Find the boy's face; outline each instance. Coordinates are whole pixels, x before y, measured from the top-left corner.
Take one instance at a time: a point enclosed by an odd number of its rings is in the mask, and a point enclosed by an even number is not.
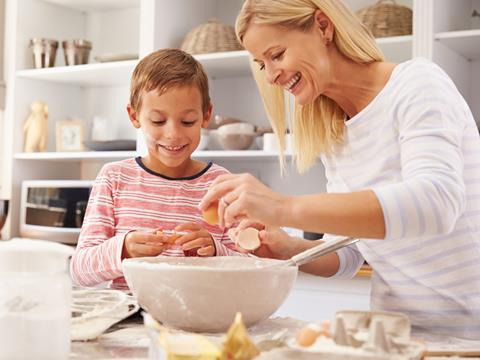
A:
[[[190,160],[190,156],[198,146],[200,140],[201,128],[206,128],[210,119],[212,109],[211,104],[208,111],[205,115],[202,110],[202,99],[199,89],[195,86],[186,85],[172,88],[160,95],[154,90],[142,94],[141,110],[137,115],[129,105],[128,109],[129,115],[133,125],[137,128],[142,128],[151,160],[161,169],[166,170],[180,168],[187,165]]]

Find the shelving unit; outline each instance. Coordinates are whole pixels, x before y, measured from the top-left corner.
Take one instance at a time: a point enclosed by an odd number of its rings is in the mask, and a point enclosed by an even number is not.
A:
[[[456,53],[463,57],[469,61],[476,61],[480,60],[480,29],[472,29],[474,30],[451,31],[439,33],[435,34],[435,40],[449,48]],[[472,46],[473,44],[477,44],[477,46]]]
[[[120,160],[134,157],[138,154],[134,151],[87,151],[85,152],[54,152],[32,153],[18,153],[13,157],[17,160],[34,161],[42,160],[43,161],[69,161],[104,160]],[[195,151],[192,156],[197,159],[241,159],[245,160],[260,159],[277,159],[279,153],[260,150],[240,150],[236,151],[216,150],[207,150],[203,151]],[[289,153],[284,153],[287,158],[292,155]]]
[[[53,152],[31,153],[18,153],[13,157],[17,160],[34,161],[72,161],[95,160],[119,160],[134,157],[137,153],[134,151],[89,151],[85,152]]]
[[[412,56],[412,51],[413,35],[406,35],[404,36],[399,36],[379,38],[378,37],[377,42],[381,49],[384,53],[386,57],[387,61],[399,63],[405,61],[409,60]]]
[[[60,66],[51,68],[39,69],[32,69],[20,70],[16,74],[19,78],[64,83],[72,85],[85,86],[108,86],[123,85],[129,82],[133,70],[138,62],[136,60],[102,63],[97,63],[74,66]],[[249,55],[247,51],[233,51],[231,52],[224,52],[195,55],[196,59],[201,62],[211,79],[226,78],[241,76],[249,76],[251,72],[249,61]],[[412,35],[403,36],[380,38],[377,41],[389,60],[395,62],[404,61],[411,57]]]
[[[123,61],[104,63],[97,63],[73,66],[63,66],[41,69],[33,69],[21,70],[16,73],[17,77],[24,79],[63,83],[69,85],[86,87],[89,86],[107,86],[124,85],[129,82],[132,72],[138,61],[133,60],[131,61]]]
[[[224,78],[229,78],[241,76],[250,76],[251,72],[249,62],[249,55],[247,51],[233,51],[231,52],[223,52],[207,54],[201,54],[193,56],[200,62],[201,62],[205,69],[211,79]]]
[[[424,29],[427,47],[426,56],[439,65],[448,73],[468,103],[479,126],[480,124],[480,18],[471,16],[475,10],[480,12],[480,0],[459,0],[454,2],[446,0],[427,1],[425,9],[426,16],[430,15],[431,22],[429,27]]]
[[[17,77],[27,79],[55,82],[86,87],[87,86],[107,86],[124,85],[129,83],[133,71],[138,61],[136,60],[122,61],[102,63],[97,63],[73,66],[63,66],[41,69],[31,69],[21,70],[16,73]],[[202,64],[212,79],[230,77],[250,75],[249,58],[248,52],[244,51],[233,51],[208,54],[203,54],[195,56]]]
[[[46,2],[70,8],[77,11],[84,12],[89,12],[108,11],[113,9],[117,9],[130,8],[138,5],[139,0],[104,0],[100,1],[96,0],[43,0]]]

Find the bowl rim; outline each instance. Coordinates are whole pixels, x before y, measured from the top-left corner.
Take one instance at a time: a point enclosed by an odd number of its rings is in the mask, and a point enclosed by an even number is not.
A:
[[[122,260],[122,267],[131,267],[147,269],[159,269],[172,270],[173,268],[177,271],[190,271],[194,270],[200,272],[220,272],[226,273],[251,272],[262,270],[280,272],[298,272],[298,266],[271,267],[262,267],[262,266],[247,268],[226,268],[218,267],[218,268],[206,266],[199,266],[194,264],[190,265],[174,265],[162,267],[158,267],[157,265],[164,264],[171,265],[166,262],[150,262],[154,259],[169,259],[171,260],[186,259],[182,257],[158,256],[156,257],[146,257],[130,258]],[[267,258],[261,258],[255,259],[250,257],[247,259],[256,260],[267,260],[272,262],[272,264],[281,262],[282,260]],[[239,257],[222,257],[222,260],[231,261],[225,259],[237,258]],[[202,258],[200,257],[194,257],[200,259],[210,259],[215,257]]]

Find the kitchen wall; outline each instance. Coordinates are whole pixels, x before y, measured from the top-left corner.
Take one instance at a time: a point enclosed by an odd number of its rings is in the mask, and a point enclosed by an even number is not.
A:
[[[4,167],[5,161],[4,157],[6,153],[4,137],[5,136],[4,125],[4,116],[5,100],[4,63],[4,46],[5,24],[5,0],[0,0],[0,199],[3,198],[4,190],[3,180],[5,175]]]

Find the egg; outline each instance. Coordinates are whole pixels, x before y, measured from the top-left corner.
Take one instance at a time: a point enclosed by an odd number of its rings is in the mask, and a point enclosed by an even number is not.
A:
[[[172,244],[183,234],[176,233],[174,230],[170,236],[167,234],[164,235],[167,235],[166,243]],[[157,232],[156,230],[156,235],[162,235],[164,234],[163,232],[162,230],[158,230]]]
[[[300,346],[304,347],[308,347],[314,344],[314,343],[321,332],[309,326],[308,326],[300,330],[300,331],[297,336],[297,342]]]
[[[259,248],[261,244],[261,242],[259,236],[259,231],[256,229],[251,227],[240,231],[237,236],[236,239],[236,245],[244,249],[249,251],[253,251]]]
[[[202,212],[202,216],[203,218],[208,224],[213,225],[217,225],[219,224],[218,213],[218,202],[213,202],[207,209]]]
[[[313,323],[309,324],[301,330],[297,335],[297,342],[300,346],[304,347],[308,347],[313,345],[317,341],[318,337],[331,338],[332,336],[330,332],[330,321],[323,321],[320,325]]]

